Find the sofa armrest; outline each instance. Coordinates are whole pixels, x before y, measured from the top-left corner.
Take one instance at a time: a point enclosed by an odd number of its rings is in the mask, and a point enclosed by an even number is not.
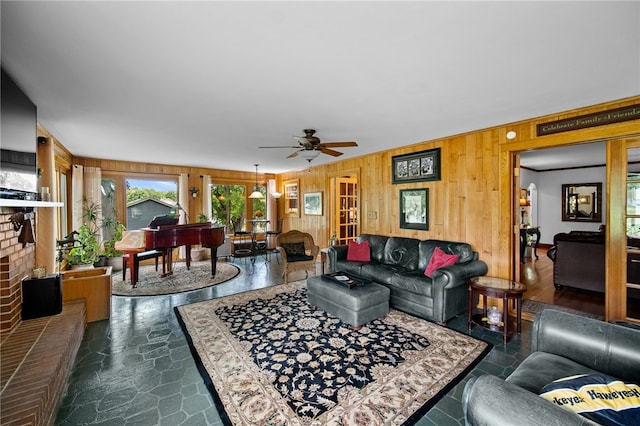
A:
[[[462,264],[456,264],[451,266],[438,269],[433,276],[433,282],[434,288],[442,288],[446,289],[455,287],[465,285],[468,278],[487,275],[488,267],[484,261],[479,260],[475,260]]]
[[[330,272],[338,272],[334,269],[336,264],[336,262],[340,260],[346,260],[348,251],[348,245],[335,245],[328,248],[328,256],[330,268]]]
[[[640,330],[635,329],[551,309],[547,309],[536,316],[532,330],[531,352],[542,351],[564,357],[595,370],[636,383],[640,383]]]
[[[553,404],[537,395],[495,376],[489,375],[484,375],[476,378],[472,377],[465,386],[462,397],[462,407],[466,426],[485,426],[518,424],[520,426],[562,426],[595,425],[597,424],[577,414]]]

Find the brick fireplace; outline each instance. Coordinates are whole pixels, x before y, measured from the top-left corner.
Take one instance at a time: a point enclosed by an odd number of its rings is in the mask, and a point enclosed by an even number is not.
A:
[[[22,298],[21,283],[22,279],[30,275],[35,263],[35,244],[27,244],[25,248],[18,241],[18,233],[14,231],[9,219],[12,213],[3,210],[0,214],[0,342],[21,322],[21,302]]]

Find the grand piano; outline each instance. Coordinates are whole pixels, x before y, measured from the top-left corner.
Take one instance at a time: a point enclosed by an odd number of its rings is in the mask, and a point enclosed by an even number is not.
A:
[[[129,255],[130,265],[130,274],[132,286],[136,286],[138,279],[138,271],[139,261],[145,258],[144,253],[152,253],[161,254],[163,259],[163,272],[161,276],[165,276],[173,274],[172,252],[175,247],[186,246],[186,265],[189,270],[191,262],[190,251],[192,245],[200,245],[211,249],[211,272],[214,277],[216,272],[217,248],[223,244],[225,238],[224,227],[214,227],[210,222],[200,223],[177,225],[162,225],[155,228],[142,228],[138,234],[131,233],[115,248]]]

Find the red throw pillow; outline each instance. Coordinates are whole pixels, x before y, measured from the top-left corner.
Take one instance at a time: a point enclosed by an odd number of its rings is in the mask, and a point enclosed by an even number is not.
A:
[[[444,267],[451,266],[457,262],[459,255],[451,255],[446,253],[438,247],[436,247],[425,271],[424,275],[431,278],[437,269]]]
[[[349,241],[348,246],[347,260],[351,261],[370,262],[370,249],[369,242],[365,240],[361,243],[357,243],[356,241]]]

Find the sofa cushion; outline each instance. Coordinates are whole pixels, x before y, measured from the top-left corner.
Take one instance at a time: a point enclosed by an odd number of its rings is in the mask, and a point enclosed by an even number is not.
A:
[[[446,254],[457,254],[459,257],[457,261],[458,264],[464,264],[472,261],[476,259],[476,255],[473,251],[471,246],[467,243],[455,242],[439,240],[425,240],[420,242],[419,247],[419,260],[418,269],[425,271],[436,247],[441,248]]]
[[[433,280],[419,271],[414,271],[412,272],[394,273],[389,284],[390,286],[407,291],[417,295],[423,295],[428,297],[432,297]]]
[[[456,264],[459,258],[459,255],[453,254],[448,254],[438,247],[436,247],[423,274],[428,277],[433,277],[433,275],[438,269]]]
[[[371,261],[370,254],[370,247],[369,242],[366,240],[360,243],[353,241],[349,241],[348,245],[347,260],[352,261],[369,262]]]
[[[303,241],[298,243],[283,243],[282,246],[285,251],[286,256],[288,262],[304,261],[313,259],[313,256],[307,255],[305,249]]]
[[[386,265],[400,267],[410,271],[418,270],[419,240],[411,238],[397,237],[389,237],[384,248],[384,256],[382,262]]]
[[[543,388],[540,394],[541,397],[565,409],[575,412],[600,424],[623,425],[640,424],[640,387],[635,384],[627,384],[622,381],[603,374],[591,374],[566,377],[559,379],[550,383]]]
[[[357,237],[356,241],[361,243],[368,240],[370,248],[370,257],[372,261],[383,263],[384,261],[384,252],[387,241],[390,237],[386,236],[370,234],[362,234]]]
[[[598,374],[599,372],[562,356],[545,352],[538,351],[529,355],[506,380],[507,381],[536,394],[539,394],[544,386],[553,381],[564,377],[582,374]]]
[[[373,281],[384,284],[390,284],[393,275],[399,271],[406,274],[406,269],[397,267],[397,266],[381,264],[377,262],[373,261],[369,263],[361,263],[360,274],[362,276],[372,280]]]

